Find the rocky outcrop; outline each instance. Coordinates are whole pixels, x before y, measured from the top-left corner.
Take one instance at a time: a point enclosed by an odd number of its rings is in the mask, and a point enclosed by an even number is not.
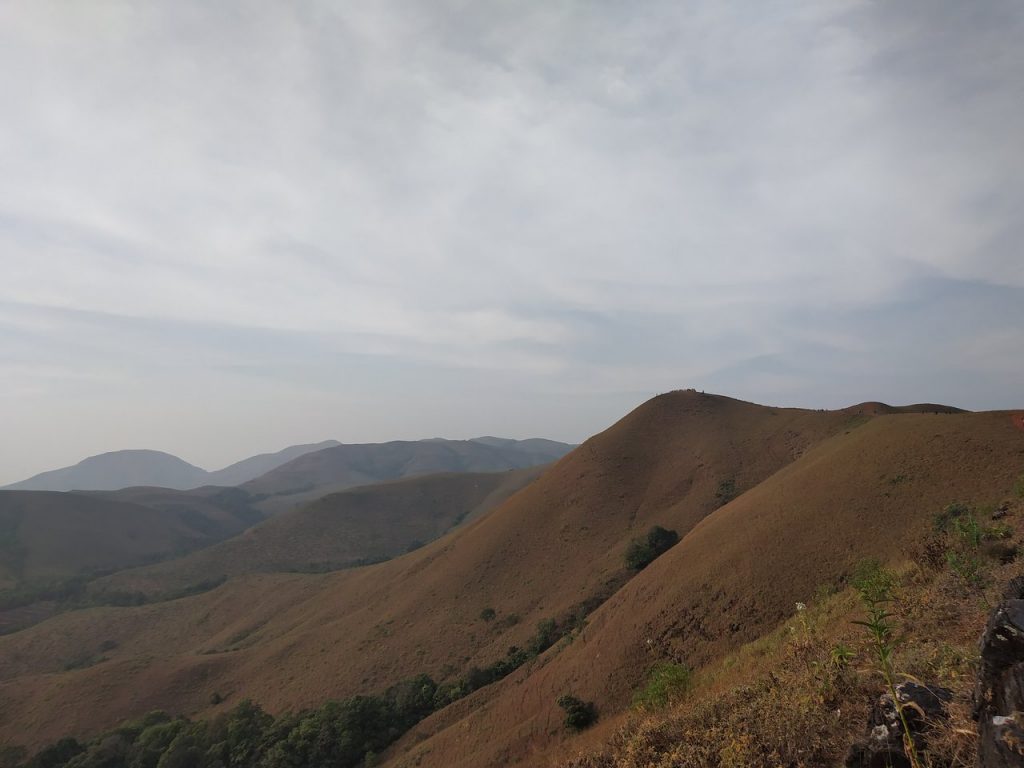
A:
[[[1002,601],[991,614],[981,641],[981,662],[974,697],[974,715],[978,723],[978,739],[979,765],[985,768],[1017,768],[1024,765],[1024,577],[1018,577],[1009,583]]]
[[[886,691],[874,702],[869,719],[867,736],[850,748],[845,763],[846,768],[911,768],[911,763],[904,749],[902,724],[891,694]],[[896,692],[904,711],[904,715],[919,751],[925,746],[928,730],[935,721],[946,716],[945,705],[952,697],[951,691],[941,687],[929,687],[912,682],[905,682],[896,686]]]

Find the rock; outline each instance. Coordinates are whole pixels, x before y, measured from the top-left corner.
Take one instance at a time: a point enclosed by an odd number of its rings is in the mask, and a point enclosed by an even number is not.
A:
[[[1005,768],[1024,766],[1024,577],[1018,577],[1010,582],[1004,594],[1004,600],[993,610],[981,639],[981,661],[974,696],[974,716],[978,723],[979,743],[979,765],[985,768]]]
[[[867,737],[851,746],[844,764],[848,768],[910,768],[911,763],[904,750],[902,725],[891,695],[886,691],[874,702],[869,719]],[[952,697],[951,691],[939,686],[930,687],[911,682],[906,682],[896,686],[897,695],[903,707],[908,726],[920,751],[924,746],[930,724],[946,715],[945,705]]]

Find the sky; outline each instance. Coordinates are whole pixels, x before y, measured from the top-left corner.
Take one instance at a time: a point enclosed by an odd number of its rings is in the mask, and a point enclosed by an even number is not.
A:
[[[155,448],[212,470],[252,454],[327,438],[356,442],[490,434],[581,441],[658,392],[693,387],[777,406],[840,407],[867,400],[943,402],[972,409],[1024,407],[1024,6],[1017,0],[901,0],[540,2],[167,0],[0,0],[0,484],[118,448]]]

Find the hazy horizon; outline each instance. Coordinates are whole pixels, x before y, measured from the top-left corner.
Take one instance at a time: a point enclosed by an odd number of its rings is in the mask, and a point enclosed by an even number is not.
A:
[[[375,443],[398,441],[422,441],[435,439],[458,440],[469,440],[485,437],[509,438],[519,440],[535,438],[547,439],[572,445],[577,445],[610,426],[649,398],[628,407],[606,424],[576,439],[561,439],[542,434],[526,434],[515,436],[490,433],[469,434],[453,437],[446,435],[389,437],[379,440],[342,440],[329,436],[316,439],[302,440],[286,443],[233,456],[225,460],[217,459],[211,464],[194,461],[187,456],[172,451],[145,445],[131,446],[119,446],[105,449],[67,461],[63,464],[55,464],[23,476],[5,480],[0,472],[0,487],[27,479],[38,474],[48,471],[76,465],[83,460],[108,453],[123,451],[150,450],[169,454],[205,471],[212,472],[226,468],[244,459],[263,454],[272,454],[296,445],[314,444],[335,440],[342,444]],[[783,408],[806,408],[809,406],[795,406],[790,404],[768,403],[759,404]],[[869,398],[842,406],[832,406],[838,408],[852,406],[868,402],[877,402],[878,398]],[[918,403],[887,403],[891,405],[908,405]],[[960,406],[954,403],[940,403],[944,405]],[[651,393],[652,397],[662,393]]]
[[[1024,257],[1024,141],[1021,137],[1024,11],[1018,3],[907,2],[677,3],[355,3],[340,10],[328,3],[58,2],[42,0],[0,5],[0,486],[113,449],[160,449],[208,470],[297,443],[495,436],[580,442],[657,393],[691,386],[769,405],[836,408],[870,400],[943,403],[974,410],[1024,408]]]

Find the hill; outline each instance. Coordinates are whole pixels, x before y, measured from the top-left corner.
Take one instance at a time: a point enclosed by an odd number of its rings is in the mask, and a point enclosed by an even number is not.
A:
[[[0,736],[33,744],[70,733],[87,735],[147,709],[162,708],[207,717],[249,696],[275,713],[354,694],[376,692],[422,671],[447,680],[506,657],[509,646],[527,647],[542,618],[572,631],[572,642],[561,643],[507,677],[451,704],[421,723],[386,757],[386,764],[487,766],[543,762],[582,743],[565,735],[555,698],[569,691],[594,702],[608,722],[625,707],[653,661],[668,659],[701,669],[746,642],[766,636],[822,585],[843,584],[855,562],[868,555],[892,560],[920,542],[935,513],[953,501],[986,504],[1009,493],[1024,464],[1024,435],[1008,414],[860,413],[775,409],[693,392],[675,392],[652,400],[583,445],[493,511],[423,548],[388,563],[326,575],[253,575],[237,578],[204,595],[143,607],[72,612],[0,640]],[[681,542],[632,579],[623,567],[623,553],[630,540],[655,523],[679,531]],[[83,649],[94,655],[90,667],[61,671]]]
[[[569,690],[607,713],[625,710],[652,663],[668,659],[700,670],[745,643],[766,637],[802,603],[810,603],[821,589],[838,588],[847,582],[856,563],[867,556],[896,563],[923,546],[935,516],[955,501],[994,508],[1010,495],[1024,467],[1024,437],[1006,413],[886,416],[822,442],[794,463],[701,521],[680,543],[627,584],[593,614],[579,637],[526,679],[509,677],[457,712],[440,713],[417,729],[401,764],[440,765],[446,760],[469,765],[497,765],[526,757],[537,745],[561,740],[561,712],[553,703]],[[487,728],[488,739],[464,738]]]
[[[370,485],[413,476],[440,473],[497,472],[549,463],[568,453],[574,446],[541,439],[520,441],[497,438],[466,440],[449,440],[437,438],[417,441],[397,441],[375,444],[342,444],[304,455],[242,485],[243,489],[254,497],[259,508],[268,514],[274,514],[300,505],[326,493],[363,485]]]
[[[120,489],[131,486],[156,486],[180,489],[193,488],[203,484],[207,475],[206,471],[164,452],[150,450],[122,450],[89,457],[73,466],[44,472],[23,481],[6,486],[3,490],[36,490],[55,491]]]
[[[206,485],[235,486],[253,479],[306,453],[337,445],[337,441],[325,441],[320,443],[292,446],[275,453],[262,454],[245,459],[220,470],[209,472],[164,452],[149,450],[123,450],[101,454],[87,458],[73,466],[44,472],[25,480],[7,486],[2,490],[38,490],[61,491],[84,490],[116,490],[139,486],[187,490]]]
[[[338,445],[338,441],[329,440],[318,443],[291,446],[275,453],[266,453],[250,457],[219,470],[208,472],[202,483],[204,485],[229,486],[237,486],[254,479],[290,461],[303,455]]]
[[[470,521],[492,509],[540,475],[542,467],[494,473],[435,474],[376,485],[359,487],[328,495],[249,529],[237,536],[184,557],[141,568],[125,570],[96,581],[89,587],[97,592],[111,591],[165,594],[180,591],[198,583],[253,573],[326,571],[389,559],[433,541],[454,527]]]

